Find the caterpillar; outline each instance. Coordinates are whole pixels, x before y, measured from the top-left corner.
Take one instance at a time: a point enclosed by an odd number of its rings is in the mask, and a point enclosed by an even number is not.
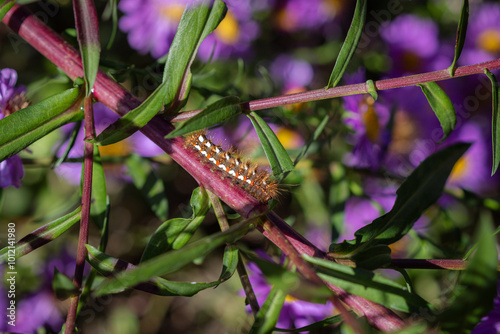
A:
[[[225,150],[219,145],[214,144],[208,137],[205,132],[196,132],[186,137],[185,146],[194,150],[202,163],[212,165],[211,171],[215,172],[222,173],[223,177],[229,178],[232,182],[248,192],[253,197],[264,203],[278,196],[278,183],[270,178],[270,172],[247,160],[244,160],[232,149]]]

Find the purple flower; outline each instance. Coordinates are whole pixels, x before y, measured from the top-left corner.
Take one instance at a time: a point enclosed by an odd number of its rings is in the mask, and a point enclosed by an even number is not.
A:
[[[483,194],[494,189],[497,185],[491,177],[491,149],[489,143],[491,139],[489,131],[477,123],[470,121],[456,130],[445,143],[447,145],[457,142],[470,142],[473,144],[456,163],[450,175],[447,185],[449,187],[460,187],[479,194]]]
[[[488,2],[472,8],[468,26],[467,36],[462,54],[460,58],[460,63],[464,65],[474,64],[495,59],[500,56],[500,5],[495,2]]]
[[[324,319],[333,315],[333,306],[329,301],[325,304],[321,304],[309,302],[297,299],[291,296],[286,296],[276,327],[285,329],[298,328],[303,327]],[[249,263],[248,267],[250,271],[249,276],[250,281],[258,302],[261,307],[266,299],[271,289],[271,285],[267,281],[264,275],[255,263]],[[247,311],[251,311],[249,307]]]
[[[314,73],[311,65],[305,61],[293,58],[292,56],[283,54],[277,57],[272,63],[270,67],[271,76],[284,87],[284,91],[288,92],[295,89],[306,87],[312,81]]]
[[[385,41],[389,48],[389,54],[393,62],[393,67],[390,75],[397,76],[409,73],[415,73],[430,70],[431,66],[430,63],[439,50],[438,31],[438,27],[432,20],[421,18],[409,14],[407,15],[400,15],[388,24],[381,26],[380,31],[382,39]]]
[[[183,12],[186,5],[193,1],[183,0],[121,0],[119,6],[120,10],[125,14],[120,20],[119,25],[120,29],[128,34],[128,39],[130,46],[143,54],[150,52],[154,58],[160,58],[167,54],[175,34]],[[198,54],[202,60],[208,60],[212,54],[216,58],[226,58],[234,56],[244,56],[249,52],[251,43],[260,33],[258,24],[252,20],[252,15],[254,11],[263,9],[268,5],[263,1],[240,0],[242,1],[227,1],[228,11],[224,19],[215,31],[206,38],[200,46]]]
[[[301,30],[310,30],[319,28],[329,21],[333,19],[339,11],[341,4],[340,2],[320,0],[289,0],[287,1],[281,1],[278,6],[278,12],[276,16],[276,25],[282,30],[290,32]]]
[[[346,112],[343,118],[343,123],[353,132],[348,136],[348,140],[353,146],[353,151],[344,156],[344,162],[348,165],[363,168],[377,169],[384,158],[385,151],[389,138],[386,127],[390,117],[389,109],[383,104],[375,101],[370,95],[355,95],[343,97]],[[358,82],[364,80],[364,75],[360,72],[353,76],[351,80],[356,78]]]
[[[481,319],[481,321],[471,332],[471,334],[493,334],[500,333],[500,296],[498,295],[494,298],[494,303],[492,311],[488,315]],[[500,289],[500,285],[499,285],[497,289]]]
[[[0,71],[0,119],[11,114],[19,109],[26,107],[26,103],[24,97],[25,87],[15,87],[17,80],[17,72],[12,69],[6,68],[1,70]],[[22,163],[20,158],[16,155],[15,155],[1,162],[0,163],[0,187],[3,188],[10,186],[19,187],[21,184],[21,180],[24,174]]]
[[[131,136],[124,140],[114,144],[98,147],[102,157],[113,157],[125,156],[133,152],[146,157],[159,156],[165,152],[140,132],[136,132]],[[120,117],[100,102],[94,104],[94,122],[97,135]],[[80,184],[82,162],[73,163],[67,162],[58,166],[55,170],[57,174],[65,179],[68,183],[76,185]],[[75,144],[68,154],[68,158],[82,158],[84,150],[84,132],[82,126],[76,139]],[[118,177],[122,180],[127,178],[122,169],[113,169],[113,175]],[[59,151],[58,155],[62,154],[66,148],[65,144]],[[65,129],[72,129],[71,125]]]

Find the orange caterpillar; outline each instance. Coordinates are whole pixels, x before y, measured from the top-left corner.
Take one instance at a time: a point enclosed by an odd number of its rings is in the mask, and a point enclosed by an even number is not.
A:
[[[225,151],[219,145],[215,145],[207,136],[205,132],[196,132],[186,138],[186,146],[196,151],[199,157],[202,162],[213,166],[212,171],[218,170],[223,173],[224,177],[230,178],[234,184],[236,184],[247,191],[250,195],[262,202],[267,202],[271,199],[276,198],[278,194],[278,185],[275,181],[270,179],[270,173],[266,170],[261,168],[257,165],[253,164],[248,161],[242,161],[238,154],[231,150]]]

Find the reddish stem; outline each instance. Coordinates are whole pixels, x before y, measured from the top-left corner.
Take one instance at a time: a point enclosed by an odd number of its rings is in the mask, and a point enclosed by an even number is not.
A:
[[[75,272],[73,282],[78,289],[82,289],[82,284],[85,261],[87,255],[87,251],[85,245],[88,241],[88,230],[90,214],[92,183],[93,161],[93,156],[94,144],[85,142],[84,153],[84,168],[83,179],[82,202],[82,209],[78,245]],[[85,120],[84,124],[85,134],[85,140],[95,139],[92,103],[93,105],[92,96],[84,98],[84,114]],[[76,317],[79,299],[79,295],[71,297],[68,313],[66,320],[65,334],[72,334],[74,330],[76,321]]]

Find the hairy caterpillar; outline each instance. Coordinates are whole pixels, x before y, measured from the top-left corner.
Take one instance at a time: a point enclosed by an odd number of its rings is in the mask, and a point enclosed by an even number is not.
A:
[[[212,171],[222,173],[223,176],[231,179],[233,183],[239,186],[245,190],[252,196],[262,202],[266,202],[278,196],[278,185],[275,181],[270,179],[270,172],[247,160],[243,160],[233,149],[225,150],[219,145],[214,144],[208,137],[205,132],[196,132],[186,138],[186,146],[192,149],[196,152],[201,162],[208,164],[213,166]]]

